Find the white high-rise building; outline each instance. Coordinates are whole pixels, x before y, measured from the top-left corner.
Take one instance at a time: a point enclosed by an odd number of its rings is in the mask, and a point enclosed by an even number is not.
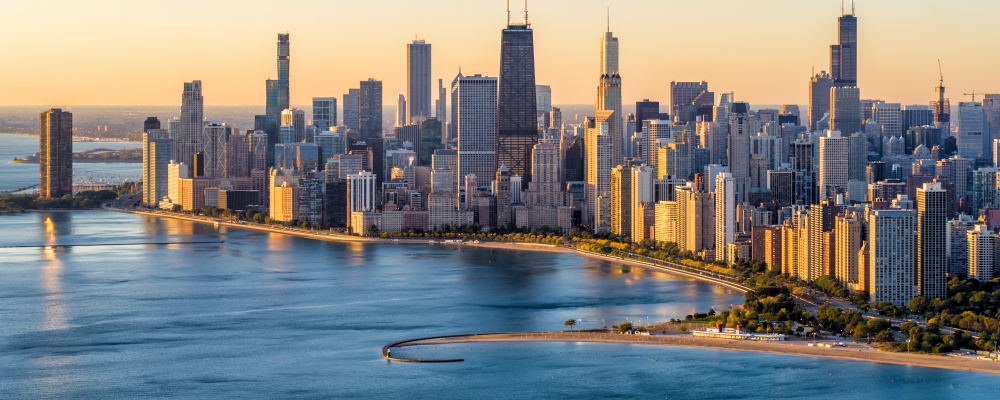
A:
[[[838,191],[847,191],[848,187],[849,145],[849,138],[842,136],[840,131],[828,131],[824,136],[819,138],[819,180],[820,199],[834,199]]]
[[[915,248],[916,242],[916,218],[914,210],[890,209],[888,210],[872,210],[868,216],[869,276],[868,280],[870,300],[873,304],[885,301],[898,305],[907,305],[910,299],[917,296]]]
[[[537,111],[542,112],[547,112],[551,110],[552,104],[552,93],[550,85],[536,85],[536,105]]]
[[[631,170],[631,196],[632,226],[631,230],[633,239],[646,238],[650,237],[650,233],[646,224],[653,221],[646,221],[638,216],[643,212],[643,205],[648,205],[652,206],[653,200],[653,181],[655,172],[650,166],[634,166]]]
[[[599,113],[604,110],[610,110],[615,112],[610,115],[609,130],[608,134],[612,137],[612,166],[617,166],[622,164],[624,160],[623,155],[623,149],[625,142],[623,133],[624,125],[622,115],[621,78],[616,74],[602,75],[600,81],[597,91],[597,100],[595,112]]]
[[[614,37],[612,32],[610,30],[610,25],[603,36],[601,40],[601,60],[600,71],[602,75],[608,75],[620,72],[619,67],[619,43],[618,38]]]
[[[562,169],[561,153],[557,144],[541,142],[534,146],[532,154],[532,180],[524,194],[524,203],[530,207],[558,207],[563,205],[563,199],[560,173]],[[512,192],[514,192],[513,184],[514,178],[520,179],[521,177],[512,177]]]
[[[671,122],[667,120],[652,119],[642,121],[642,130],[644,142],[642,146],[643,150],[644,161],[655,171],[659,171],[659,164],[657,146],[660,139],[672,139]],[[658,180],[663,176],[657,176]]]
[[[226,125],[214,121],[206,123],[203,129],[204,136],[202,141],[204,145],[204,173],[206,177],[224,177],[226,154],[226,144],[232,129]]]
[[[472,76],[459,76],[454,84],[453,107],[457,123],[456,130],[458,137],[458,177],[462,180],[457,184],[464,187],[464,177],[470,174],[477,175],[479,187],[489,187],[497,171],[496,160],[497,110],[497,77],[485,77],[479,74]]]
[[[872,106],[871,112],[872,116],[872,121],[882,126],[882,136],[887,137],[902,137],[905,130],[902,114],[902,106],[898,103],[875,102]]]
[[[598,90],[598,96],[596,110],[611,110],[615,111],[611,134],[613,139],[612,166],[622,165],[627,138],[624,132],[624,115],[622,107],[621,82],[619,63],[619,46],[618,38],[614,37],[608,25],[608,29],[602,37],[601,42],[600,57],[601,63],[600,67],[601,81]]]
[[[948,262],[949,274],[958,275],[968,275],[969,259],[967,234],[977,225],[977,220],[966,214],[960,214],[957,218],[949,221],[946,226],[947,237],[946,248],[946,257]]]
[[[597,111],[596,118],[587,118],[584,124],[586,128],[585,138],[586,162],[586,175],[587,189],[586,198],[589,216],[595,219],[593,223],[595,230],[601,229],[610,230],[610,213],[600,214],[598,209],[599,205],[599,197],[604,196],[610,200],[611,180],[610,173],[612,166],[612,137],[610,133],[613,121],[614,111],[610,110]],[[600,215],[608,218],[594,218]]]
[[[973,229],[967,232],[968,250],[969,261],[968,264],[968,276],[983,282],[990,281],[993,277],[998,238],[986,225],[976,224]]]
[[[376,181],[376,177],[372,172],[366,171],[363,171],[347,176],[348,184],[348,207],[350,212],[374,212],[376,208],[376,189],[375,185]]]
[[[736,209],[736,183],[733,174],[726,172],[721,172],[715,178],[715,225],[716,233],[715,242],[716,260],[721,260],[727,263],[731,263],[735,261],[726,259],[728,245],[735,242],[736,228],[735,207]]]

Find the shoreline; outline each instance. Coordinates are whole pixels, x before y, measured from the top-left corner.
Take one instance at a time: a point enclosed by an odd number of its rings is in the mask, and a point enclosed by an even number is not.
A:
[[[935,356],[922,354],[893,353],[876,350],[864,344],[850,343],[844,348],[809,347],[809,340],[792,340],[777,342],[761,342],[745,340],[730,340],[671,335],[627,335],[607,333],[579,332],[527,332],[525,333],[507,333],[464,335],[404,343],[396,347],[407,347],[477,342],[577,342],[627,344],[705,348],[729,351],[744,351],[799,356],[828,358],[884,364],[932,368],[995,374],[1000,374],[1000,362],[972,359],[965,357]],[[829,343],[832,341],[821,341],[818,343]]]
[[[434,245],[468,246],[489,249],[575,254],[580,256],[598,260],[619,263],[652,271],[659,272],[712,284],[727,290],[732,290],[744,294],[748,289],[733,283],[718,279],[689,272],[639,261],[620,259],[560,246],[536,243],[498,242],[484,242],[478,243],[464,242],[460,244],[440,242]],[[443,239],[423,238],[419,239],[403,238],[391,239],[369,238],[316,231],[306,231],[298,229],[272,227],[253,224],[242,224],[218,220],[219,225],[233,228],[246,229],[262,232],[285,234],[306,238],[331,242],[357,243],[412,244],[427,244],[431,240],[439,241]],[[164,212],[157,212],[141,210],[127,210],[123,212],[149,216],[177,219],[209,224],[215,224],[217,219]]]

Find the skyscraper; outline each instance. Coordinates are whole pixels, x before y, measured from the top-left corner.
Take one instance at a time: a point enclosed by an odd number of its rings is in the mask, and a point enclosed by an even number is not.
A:
[[[850,15],[845,13],[839,18],[838,31],[839,43],[835,45],[831,45],[831,74],[836,87],[857,87],[857,19],[854,15],[853,4]],[[849,134],[854,132],[846,132],[842,132]]]
[[[281,110],[289,108],[290,101],[289,80],[290,63],[289,57],[290,53],[289,44],[289,33],[278,34],[277,53],[278,94],[278,104]]]
[[[735,242],[736,229],[735,228],[736,221],[735,214],[736,200],[735,193],[736,187],[733,173],[723,172],[714,177],[715,183],[715,190],[714,194],[715,204],[715,248],[716,260],[731,263],[735,261],[726,259],[728,245]]]
[[[918,294],[930,300],[936,298],[947,299],[947,280],[948,266],[946,254],[947,238],[946,232],[948,195],[939,182],[924,183],[922,188],[916,188],[917,222],[917,274]]]
[[[848,136],[861,131],[860,98],[860,90],[856,87],[844,87],[838,86],[830,89],[830,130],[839,130],[843,135]]]
[[[498,167],[496,163],[497,105],[497,78],[478,75],[468,77],[460,76],[454,85],[453,113],[456,117],[458,138],[458,167],[459,185],[464,188],[466,175],[473,174],[478,178],[477,185],[489,187]]]
[[[552,93],[551,86],[547,85],[536,85],[536,105],[538,113],[543,113],[549,111],[552,106]]]
[[[731,104],[729,116],[729,144],[728,161],[734,184],[736,203],[744,203],[749,181],[750,141],[750,136],[756,134],[759,130],[759,123],[754,116],[749,114],[750,110],[749,104],[742,102],[737,102]],[[726,249],[715,249],[720,252]]]
[[[636,103],[635,117],[636,123],[635,132],[641,132],[644,126],[643,122],[647,120],[660,119],[660,106],[659,102],[646,99]],[[631,132],[626,133],[631,135]]]
[[[366,140],[370,138],[382,138],[382,82],[371,78],[366,81],[361,81],[358,99],[358,125],[361,140]]]
[[[978,157],[987,157],[988,151],[989,124],[981,103],[975,102],[961,102],[959,105],[959,125],[957,139],[958,151],[958,155],[964,158],[970,159],[974,159]]]
[[[359,127],[359,101],[360,89],[349,89],[348,93],[343,95],[343,123],[355,136],[358,135]]]
[[[174,144],[175,161],[186,163],[192,163],[194,153],[203,150],[202,135],[203,137],[204,102],[200,79],[190,82],[185,82],[182,95],[181,118],[181,127],[180,132]]]
[[[315,97],[312,99],[313,111],[312,117],[313,121],[313,125],[316,129],[316,134],[329,130],[329,128],[337,126],[337,99],[334,97]]]
[[[409,113],[402,113],[410,118],[421,117],[427,118],[435,115],[432,109],[432,76],[431,72],[432,60],[431,44],[427,44],[424,40],[415,40],[407,45],[407,88],[409,103]],[[406,125],[407,121],[400,125]]]
[[[447,130],[447,93],[446,89],[443,85],[443,79],[438,80],[439,85],[438,90],[438,99],[435,105],[435,117],[440,123],[441,130],[440,135],[442,144],[447,143],[450,138],[448,138]]]
[[[394,126],[399,127],[408,125],[407,108],[407,102],[405,97],[403,94],[399,94],[397,100],[397,105],[395,122]]]
[[[825,71],[821,71],[810,79],[809,92],[810,99],[809,108],[809,127],[810,131],[815,131],[819,130],[817,125],[824,115],[830,113],[830,90],[834,84],[833,78]]]
[[[521,175],[526,183],[531,181],[530,154],[538,139],[533,34],[525,9],[525,18],[522,24],[511,23],[508,11],[508,25],[502,32],[498,100],[498,110],[497,157],[496,165],[506,165],[511,175]]]
[[[72,161],[73,147],[72,138],[73,120],[72,113],[65,112],[60,109],[52,109],[40,113],[40,155],[39,159],[40,171],[40,195],[44,198],[57,198],[67,195],[72,195],[73,160]]]
[[[849,170],[849,138],[842,136],[840,131],[827,131],[825,135],[819,138],[819,171],[818,182],[820,199],[830,199],[835,198],[836,194],[845,192],[848,188]]]
[[[269,160],[273,161],[273,146],[279,142],[278,138],[280,122],[280,113],[289,107],[290,102],[289,81],[290,60],[289,33],[281,34],[279,33],[277,45],[277,79],[265,81],[266,97],[265,115],[266,123],[265,130],[268,135],[268,148]]]
[[[885,301],[898,305],[905,305],[917,295],[915,251],[914,247],[916,242],[914,232],[916,228],[914,211],[905,209],[890,209],[888,210],[872,210],[868,216],[868,280],[870,301],[876,303]]]
[[[971,230],[967,231],[968,253],[968,276],[983,282],[989,281],[994,275],[997,242],[1000,240],[986,225],[976,224]]]
[[[612,166],[622,165],[623,159],[623,148],[625,144],[623,132],[623,122],[620,116],[622,115],[621,78],[616,72],[611,74],[602,74],[597,91],[597,96],[596,111],[607,110],[615,111],[612,115],[612,119],[609,123],[609,134],[612,139]]]
[[[303,142],[305,138],[306,124],[305,114],[303,110],[292,108],[294,109],[286,109],[281,112],[281,118],[280,122],[282,127],[287,126],[292,126],[293,130],[293,135],[290,142]],[[282,140],[282,143],[289,143],[289,141]]]
[[[142,203],[151,206],[156,206],[161,199],[167,195],[169,183],[168,178],[168,166],[172,156],[172,142],[167,131],[163,129],[148,129],[143,135],[143,165],[142,174],[143,190]]]
[[[209,122],[203,126],[204,162],[204,176],[209,177],[224,177],[225,165],[227,143],[232,129],[224,124],[216,122]]]
[[[611,189],[610,174],[612,166],[611,156],[612,144],[609,123],[614,112],[610,110],[598,111],[595,118],[587,118],[584,123],[586,128],[584,146],[585,151],[587,192],[586,197],[589,218],[593,218],[594,231],[610,229],[610,216],[606,213],[600,213],[599,197],[609,195]],[[602,220],[602,216],[609,217]]]
[[[143,132],[147,132],[153,129],[161,129],[161,124],[157,117],[147,117],[143,124]]]
[[[614,37],[609,24],[600,42],[600,80],[598,89],[596,110],[611,110],[615,111],[611,134],[613,139],[612,159],[612,165],[621,165],[625,153],[626,139],[631,137],[632,132],[624,133],[624,114],[622,109],[621,80],[619,65],[619,43],[618,38]]]
[[[682,122],[695,122],[695,117],[699,108],[703,106],[714,106],[714,93],[709,91],[707,82],[703,81],[701,82],[671,82],[670,86],[671,100],[671,108],[670,113],[671,117]],[[726,104],[719,104],[725,107]]]
[[[632,223],[633,219],[631,195],[632,195],[632,176],[630,166],[620,165],[613,168],[610,175],[611,187],[611,232],[616,235],[627,237],[632,237]]]

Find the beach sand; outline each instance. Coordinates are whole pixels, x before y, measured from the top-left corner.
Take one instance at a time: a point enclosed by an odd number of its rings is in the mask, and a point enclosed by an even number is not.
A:
[[[903,365],[1000,374],[1000,362],[962,357],[937,356],[922,354],[892,353],[875,350],[867,345],[844,341],[847,347],[836,347],[828,348],[819,346],[809,347],[809,340],[794,340],[775,342],[762,342],[746,340],[732,340],[705,338],[696,338],[689,335],[626,335],[610,333],[576,332],[542,332],[538,333],[506,333],[465,336],[406,343],[399,347],[476,342],[586,342],[695,347],[726,350],[762,352],[781,354],[841,359],[899,365]],[[831,341],[821,341],[818,343],[831,343]]]

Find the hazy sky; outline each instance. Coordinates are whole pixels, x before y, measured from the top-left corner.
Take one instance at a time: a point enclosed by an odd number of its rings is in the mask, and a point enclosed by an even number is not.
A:
[[[264,79],[276,77],[275,46],[277,32],[291,32],[291,103],[307,105],[313,96],[339,96],[369,76],[384,81],[384,102],[394,104],[397,93],[405,93],[405,45],[417,36],[432,44],[434,78],[450,83],[460,65],[464,74],[498,75],[500,32],[506,23],[504,0],[423,0],[229,1],[5,0],[0,20],[0,41],[4,47],[0,65],[0,105],[179,105],[183,81],[202,79],[206,105],[264,105]],[[611,4],[611,29],[620,40],[624,102],[629,103],[646,98],[668,102],[669,81],[707,81],[716,93],[734,91],[737,99],[757,104],[807,103],[807,82],[812,69],[829,69],[829,45],[835,43],[840,2],[835,0],[532,0],[528,6],[534,31],[537,82],[552,86],[554,104],[588,104],[594,101],[598,76],[599,40],[606,28],[606,6]],[[1000,0],[861,0],[856,7],[859,21],[859,84],[862,96],[895,102],[927,104],[938,81],[937,58],[943,62],[946,86],[953,103],[968,100],[963,91],[1000,92],[1000,38],[995,34]],[[523,3],[515,0],[511,6],[514,21],[523,18]]]

